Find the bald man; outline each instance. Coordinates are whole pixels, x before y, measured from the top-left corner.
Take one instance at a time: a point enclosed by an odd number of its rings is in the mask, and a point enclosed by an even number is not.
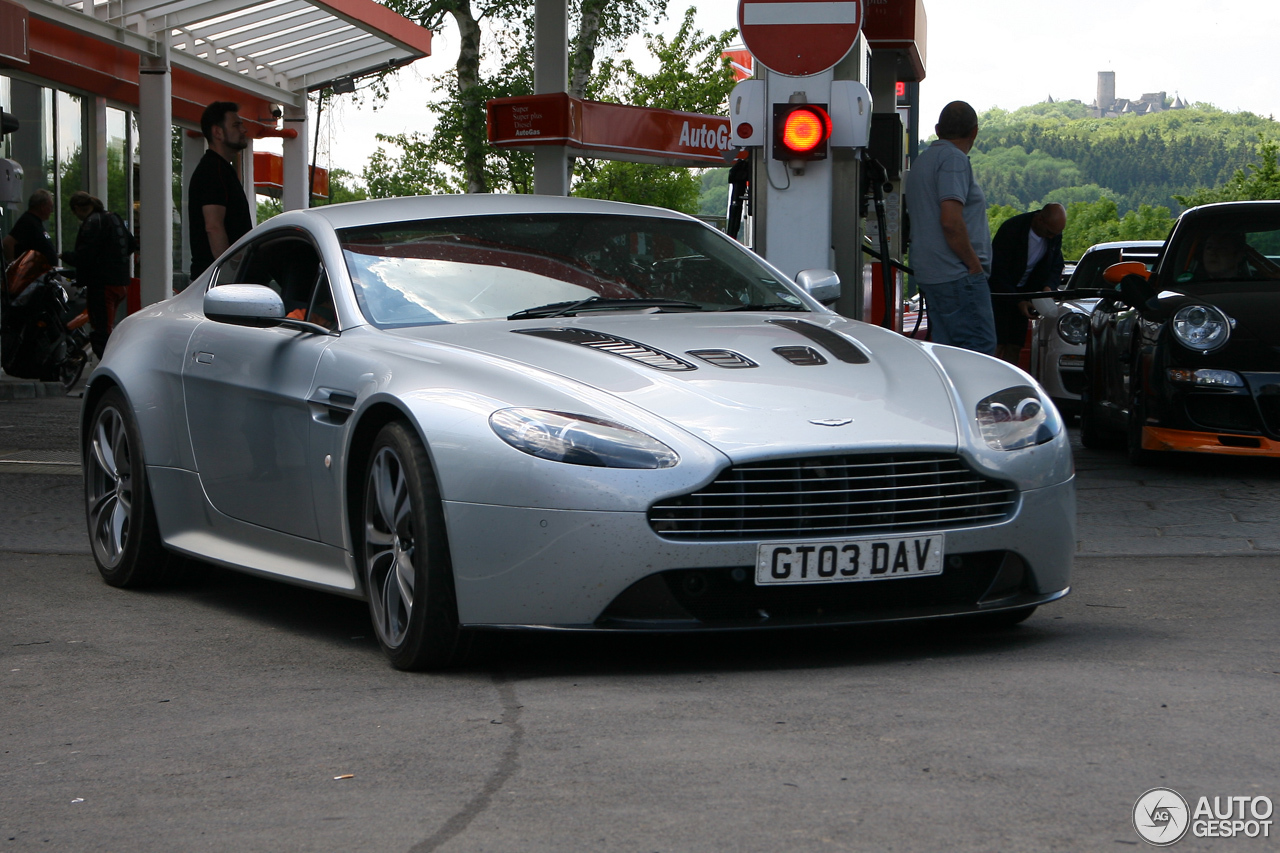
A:
[[[1067,223],[1066,210],[1061,204],[1052,203],[1038,210],[1012,217],[1001,225],[993,240],[993,260],[989,284],[992,293],[1031,293],[1055,289],[1060,282],[1064,261],[1061,249],[1062,235]],[[1028,320],[1035,315],[1030,300],[1020,300],[1007,297],[993,299],[998,357],[1016,364],[1026,337]]]

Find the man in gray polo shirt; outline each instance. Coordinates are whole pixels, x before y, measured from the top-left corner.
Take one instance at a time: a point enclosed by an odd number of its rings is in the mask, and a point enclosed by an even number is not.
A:
[[[932,340],[994,356],[997,346],[988,278],[992,253],[985,198],[973,175],[968,155],[979,131],[975,109],[963,101],[954,101],[943,108],[935,129],[938,139],[915,159],[907,178],[905,193],[911,228],[910,261],[918,285],[925,298]]]

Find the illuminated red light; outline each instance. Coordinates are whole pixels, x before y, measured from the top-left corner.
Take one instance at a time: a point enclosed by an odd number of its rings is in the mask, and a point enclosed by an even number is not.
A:
[[[786,116],[783,134],[783,142],[789,150],[799,153],[806,153],[812,151],[820,145],[829,137],[831,129],[829,116],[814,109],[806,108],[794,110]]]

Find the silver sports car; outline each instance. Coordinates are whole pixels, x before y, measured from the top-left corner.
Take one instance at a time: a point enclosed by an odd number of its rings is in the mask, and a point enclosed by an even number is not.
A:
[[[368,600],[378,638],[395,666],[408,669],[446,666],[476,628],[671,631],[761,628],[981,614],[984,623],[1014,623],[1067,592],[1074,545],[1074,471],[1067,437],[1053,405],[1026,373],[985,355],[916,341],[836,315],[822,306],[839,289],[832,273],[806,270],[794,282],[716,230],[679,213],[607,202],[546,197],[473,195],[360,202],[279,215],[246,235],[185,291],[121,323],[86,390],[82,431],[88,523],[94,556],[108,584],[131,586],[157,582],[176,554]]]
[[[1080,298],[1068,300],[1042,298],[1032,301],[1040,317],[1033,321],[1030,337],[1029,373],[1040,382],[1061,413],[1072,418],[1079,413],[1081,393],[1085,385],[1084,358],[1091,311],[1098,302],[1098,298]],[[1152,268],[1159,257],[1163,241],[1122,241],[1097,244],[1089,248],[1076,264],[1069,279],[1062,284],[1061,290],[1090,289],[1110,289],[1115,286],[1103,281],[1103,274],[1109,266],[1124,261],[1139,261]]]

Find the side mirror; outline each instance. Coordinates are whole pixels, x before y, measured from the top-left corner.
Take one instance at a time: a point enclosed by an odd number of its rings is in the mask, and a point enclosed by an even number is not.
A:
[[[229,284],[211,288],[203,296],[203,312],[208,319],[229,324],[263,327],[278,325],[285,317],[284,305],[280,296],[270,288],[262,285],[244,284]]]
[[[1139,276],[1145,282],[1151,275],[1144,263],[1133,261],[1114,264],[1106,268],[1103,274],[1104,281],[1117,286],[1127,275]]]
[[[1136,309],[1140,315],[1153,319],[1160,312],[1156,306],[1156,293],[1146,277],[1135,274],[1128,274],[1121,279],[1118,287],[1122,301]]]
[[[796,283],[816,300],[825,305],[835,302],[841,296],[841,283],[839,277],[834,271],[825,269],[809,269],[800,271],[796,276]]]

